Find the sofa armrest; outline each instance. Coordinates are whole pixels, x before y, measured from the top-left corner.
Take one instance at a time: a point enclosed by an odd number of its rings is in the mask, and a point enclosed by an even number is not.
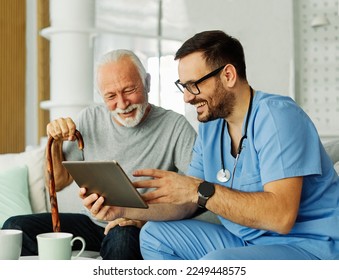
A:
[[[326,142],[323,144],[326,151],[330,157],[332,161],[334,164],[338,162],[339,162],[339,140],[337,139],[335,140],[333,140]]]

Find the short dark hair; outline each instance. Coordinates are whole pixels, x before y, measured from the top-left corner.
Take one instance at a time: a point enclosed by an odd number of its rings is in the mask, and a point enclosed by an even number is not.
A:
[[[245,57],[242,45],[237,39],[232,37],[228,35],[224,32],[219,30],[213,30],[211,31],[206,31],[198,33],[183,43],[176,53],[175,60],[180,59],[192,53],[197,52],[202,52],[208,66],[212,68],[216,68],[226,64],[232,64],[235,68],[239,77],[240,78],[246,80],[246,70]]]

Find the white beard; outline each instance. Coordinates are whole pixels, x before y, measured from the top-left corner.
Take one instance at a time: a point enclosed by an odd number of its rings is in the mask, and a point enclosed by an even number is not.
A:
[[[142,119],[145,113],[148,104],[146,101],[145,103],[139,104],[133,104],[124,110],[118,108],[115,110],[111,111],[112,117],[114,118],[125,127],[134,127],[138,125]],[[134,118],[131,117],[124,119],[119,116],[119,113],[128,113],[132,111],[132,110],[136,109],[136,113]]]

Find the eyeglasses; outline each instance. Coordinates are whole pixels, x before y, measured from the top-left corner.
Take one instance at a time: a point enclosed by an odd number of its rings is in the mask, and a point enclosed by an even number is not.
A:
[[[226,65],[220,67],[215,70],[204,76],[198,80],[194,82],[190,82],[186,83],[185,84],[181,83],[179,79],[174,83],[183,94],[186,88],[191,94],[196,95],[200,94],[200,90],[198,86],[198,84],[204,81],[209,78],[214,76],[220,72]]]

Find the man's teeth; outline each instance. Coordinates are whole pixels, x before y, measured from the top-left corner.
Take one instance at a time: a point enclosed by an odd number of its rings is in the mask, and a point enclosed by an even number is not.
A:
[[[200,107],[208,103],[204,101],[205,102],[200,102],[193,105],[197,108]]]
[[[135,108],[130,108],[132,109],[128,109],[121,113],[126,114],[127,114],[133,111]]]

